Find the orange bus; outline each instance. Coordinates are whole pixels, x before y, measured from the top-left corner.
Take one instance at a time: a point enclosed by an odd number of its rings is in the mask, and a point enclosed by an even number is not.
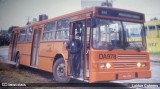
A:
[[[80,39],[83,44],[83,48],[81,50],[81,70],[80,77],[77,79],[89,82],[90,83],[102,81],[121,80],[125,80],[139,78],[150,78],[151,76],[150,65],[149,54],[146,50],[146,41],[144,31],[144,23],[145,19],[144,14],[132,11],[119,9],[115,8],[99,7],[92,7],[68,14],[54,18],[27,25],[27,26],[15,28],[12,33],[12,39],[9,48],[9,59],[16,62],[16,67],[19,67],[19,65],[23,65],[35,68],[53,73],[54,79],[58,82],[69,82],[70,78],[74,78],[70,74],[70,65],[71,67],[70,54],[66,48],[66,42],[70,39],[70,35],[74,35],[77,33],[81,33]]]

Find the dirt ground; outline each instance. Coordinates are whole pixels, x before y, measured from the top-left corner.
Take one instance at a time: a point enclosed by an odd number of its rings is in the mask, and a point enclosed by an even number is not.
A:
[[[7,64],[3,63],[0,63],[0,83],[8,83],[13,84],[17,83],[15,84],[20,83],[20,84],[27,83],[43,83],[41,84],[46,83],[54,83],[53,79],[52,81],[53,78],[51,73],[49,73],[42,71],[30,68],[24,67],[19,68],[21,69],[16,69],[14,65]],[[29,89],[63,89],[61,88],[66,89],[74,89],[70,87],[71,88],[67,87],[68,88],[62,87],[27,87],[29,88],[25,87],[0,87],[0,89],[26,89],[26,88]]]
[[[13,66],[15,65],[3,64],[5,63],[0,63],[0,80],[1,78],[0,82],[15,83],[42,83],[46,82],[44,83],[49,83],[53,82],[52,79],[50,79],[44,78],[37,73],[36,73],[32,71],[27,70],[27,68],[23,67],[25,68],[17,69]],[[33,68],[32,70],[34,70]]]
[[[41,84],[46,83],[55,83],[55,81],[54,81],[51,73],[46,72],[39,70],[34,69],[32,68],[24,67],[24,66],[19,69],[16,69],[14,65],[3,63],[0,62],[0,84],[3,83],[15,84],[20,83],[20,84],[27,83],[43,83]],[[95,87],[0,87],[0,89],[76,89],[74,88],[79,89],[96,89],[99,87],[93,88]],[[76,80],[70,80],[74,82]],[[102,89],[104,88],[100,88],[98,89]]]
[[[16,69],[14,65],[4,63],[0,62],[0,84],[3,83],[15,84],[32,83],[41,83],[39,84],[48,83],[55,83],[55,81],[54,81],[51,73],[46,72],[27,67],[21,67],[20,69]],[[107,87],[67,87],[61,86],[63,87],[59,86],[61,87],[0,87],[0,89],[76,89],[74,88],[79,89],[103,89]],[[119,89],[117,86],[117,88],[113,88],[110,87],[106,89]],[[74,83],[76,80],[71,79],[71,83]],[[125,88],[120,88],[123,89]]]

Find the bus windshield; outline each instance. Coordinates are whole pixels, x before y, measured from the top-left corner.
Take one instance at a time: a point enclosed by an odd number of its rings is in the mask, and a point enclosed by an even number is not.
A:
[[[144,39],[142,31],[143,32],[142,30],[143,28],[143,24],[139,23],[127,22],[123,22],[124,32],[126,33],[125,36],[126,34],[127,48],[130,49],[134,48],[138,49],[136,48],[140,49],[144,49],[145,45],[143,45],[143,41],[144,43],[143,39],[144,41],[143,37]]]
[[[92,45],[94,49],[121,49],[125,47],[127,49],[138,49],[136,48],[142,49],[144,47],[142,43],[143,42],[142,39],[143,41],[141,34],[142,31],[141,31],[143,27],[143,24],[139,23],[126,22],[122,21],[111,20],[103,19],[96,18],[96,27],[93,28],[93,34]]]

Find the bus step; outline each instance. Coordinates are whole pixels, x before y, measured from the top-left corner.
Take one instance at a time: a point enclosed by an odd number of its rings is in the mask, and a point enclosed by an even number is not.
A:
[[[39,67],[33,66],[29,66],[33,68],[37,68]]]
[[[71,78],[76,79],[81,81],[88,82],[88,80],[84,80],[82,76],[81,76],[77,78],[76,78],[72,76],[68,76]]]

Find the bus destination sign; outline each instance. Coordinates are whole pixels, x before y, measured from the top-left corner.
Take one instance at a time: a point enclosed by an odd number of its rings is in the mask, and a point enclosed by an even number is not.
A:
[[[124,18],[138,20],[144,20],[144,15],[139,13],[132,12],[128,11],[127,13],[127,11],[123,11],[111,9],[99,8],[98,9],[98,15],[109,16],[121,18]]]

